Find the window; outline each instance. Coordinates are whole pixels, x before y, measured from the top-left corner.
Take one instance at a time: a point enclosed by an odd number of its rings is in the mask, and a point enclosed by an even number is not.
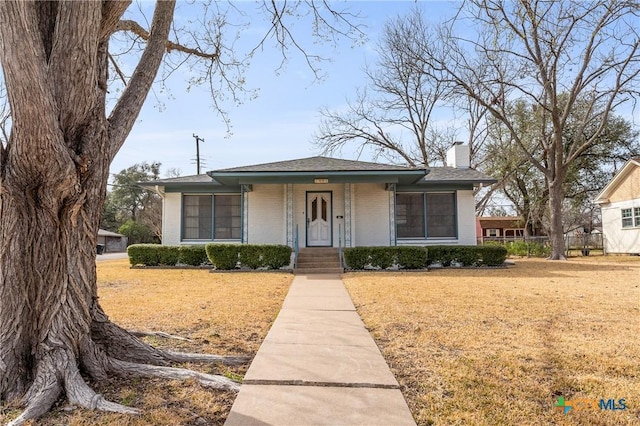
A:
[[[434,238],[454,238],[457,236],[456,227],[456,218],[455,193],[426,193],[427,203],[427,237]]]
[[[214,195],[215,218],[214,223],[215,224],[214,233],[214,239],[241,239],[241,210],[240,195]]]
[[[398,238],[456,238],[457,234],[456,225],[456,216],[455,193],[397,193],[396,198],[396,221]]]
[[[490,237],[497,237],[499,236],[499,232],[498,229],[488,229],[487,232],[487,236]]]
[[[400,193],[396,195],[396,206],[397,234],[398,238],[425,238],[425,225],[424,194],[408,193]]]
[[[183,198],[183,239],[211,239],[212,221],[212,195],[185,195]]]
[[[629,208],[621,209],[622,221],[622,228],[640,227],[640,207],[636,207],[634,208]]]
[[[236,239],[241,239],[241,209],[240,196],[236,194],[231,195],[183,195],[183,239],[188,240]]]

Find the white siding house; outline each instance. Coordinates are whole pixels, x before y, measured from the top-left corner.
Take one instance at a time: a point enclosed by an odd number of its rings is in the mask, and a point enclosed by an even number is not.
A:
[[[458,245],[475,245],[476,241],[474,187],[495,183],[493,179],[469,167],[468,146],[455,144],[450,154],[448,167],[416,168],[322,157],[315,157],[212,171],[204,175],[188,176],[143,183],[163,195],[163,244],[201,244],[209,242],[296,245],[300,247],[336,247],[449,244]]]
[[[602,214],[602,226],[606,253],[625,254],[640,254],[640,157],[629,160],[595,199],[594,203],[600,205]]]

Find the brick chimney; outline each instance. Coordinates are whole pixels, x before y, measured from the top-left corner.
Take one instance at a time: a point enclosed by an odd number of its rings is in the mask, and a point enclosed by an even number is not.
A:
[[[462,143],[464,142],[454,142],[451,148],[447,151],[446,160],[446,166],[456,168],[470,168],[470,153],[469,146]]]

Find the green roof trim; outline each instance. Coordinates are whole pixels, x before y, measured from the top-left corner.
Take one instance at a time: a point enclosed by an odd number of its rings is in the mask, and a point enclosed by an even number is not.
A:
[[[230,187],[236,188],[240,185],[265,184],[322,184],[345,183],[383,183],[407,186],[415,185],[427,187],[444,185],[464,187],[482,184],[494,184],[496,180],[476,170],[446,167],[420,168],[317,156],[306,158],[231,168],[210,171],[206,174],[187,176],[142,183],[141,185],[150,187],[161,186],[168,192],[193,191],[199,190],[208,191],[223,190]]]

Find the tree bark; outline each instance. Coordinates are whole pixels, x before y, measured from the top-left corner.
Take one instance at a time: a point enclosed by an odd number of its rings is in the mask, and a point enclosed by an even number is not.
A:
[[[11,136],[2,152],[0,167],[0,401],[18,401],[26,410],[10,424],[18,424],[45,414],[63,393],[70,402],[85,407],[129,413],[135,410],[105,401],[86,385],[79,372],[98,380],[116,374],[134,374],[167,377],[189,377],[184,371],[165,367],[180,356],[152,348],[109,321],[99,305],[96,281],[95,251],[99,222],[106,194],[109,165],[130,129],[139,111],[160,64],[172,17],[174,2],[159,2],[154,15],[149,43],[123,100],[115,108],[110,121],[105,114],[108,48],[108,37],[129,2],[45,2],[0,2],[0,54],[12,115]],[[217,376],[196,376],[207,385],[225,389],[238,389],[238,384]],[[245,360],[221,358],[218,362],[240,362]],[[136,366],[135,362],[152,364],[157,367]]]
[[[557,178],[549,182],[549,200],[550,226],[551,254],[549,258],[551,260],[566,260],[565,251],[563,219],[563,204],[564,198],[563,179]]]

